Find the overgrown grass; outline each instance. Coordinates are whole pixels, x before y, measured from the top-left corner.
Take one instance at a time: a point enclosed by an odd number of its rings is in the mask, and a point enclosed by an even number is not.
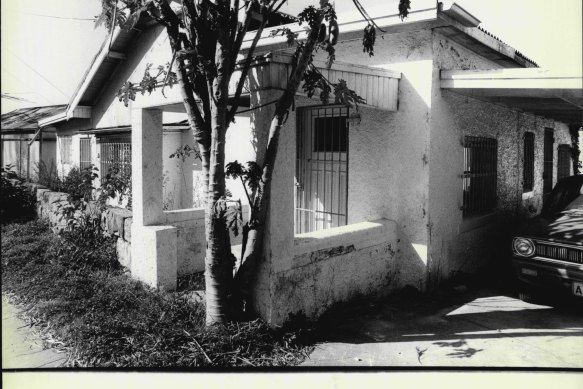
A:
[[[205,313],[204,304],[191,301],[186,293],[166,293],[153,290],[129,278],[120,267],[96,265],[75,260],[76,266],[71,266],[71,262],[63,259],[62,247],[70,244],[55,235],[41,222],[33,221],[27,223],[2,226],[2,292],[11,296],[13,301],[21,306],[33,323],[41,327],[47,343],[67,351],[69,358],[66,365],[76,367],[173,367],[289,366],[301,362],[311,350],[306,340],[310,337],[308,331],[272,331],[260,320],[231,324],[210,329],[204,328]]]

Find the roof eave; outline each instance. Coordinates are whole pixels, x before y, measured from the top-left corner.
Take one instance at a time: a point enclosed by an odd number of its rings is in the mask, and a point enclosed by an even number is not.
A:
[[[39,127],[44,127],[72,119],[91,119],[92,108],[88,106],[78,106],[74,108],[76,109],[64,111],[60,113],[46,118],[38,121]]]
[[[376,24],[388,33],[393,33],[408,30],[420,29],[426,27],[432,27],[436,22],[441,23],[438,19],[437,6],[429,8],[416,10],[412,11],[406,19],[402,21],[398,13],[382,15],[374,18]],[[271,35],[273,31],[283,28],[288,28],[293,32],[298,34],[298,40],[306,39],[307,35],[306,26],[302,26],[297,23],[291,23],[282,26],[278,26],[264,29],[260,38],[257,44],[257,48],[263,51],[281,47],[287,47],[287,42],[286,37],[280,35],[274,36]],[[340,32],[339,41],[351,39],[357,35],[361,36],[363,29],[369,24],[360,16],[356,17],[348,17],[347,20],[339,21],[339,30]],[[249,49],[255,37],[255,32],[249,32],[244,39],[241,49],[243,51]]]

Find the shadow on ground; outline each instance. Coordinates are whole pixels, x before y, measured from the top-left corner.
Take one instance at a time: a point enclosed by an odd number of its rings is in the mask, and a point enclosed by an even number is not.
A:
[[[305,365],[350,365],[421,366],[510,366],[533,367],[583,367],[583,301],[573,304],[561,304],[557,307],[525,303],[517,298],[511,289],[484,287],[469,290],[463,287],[457,289],[441,290],[429,295],[404,293],[374,302],[362,302],[335,309],[322,318],[317,330],[319,345]]]

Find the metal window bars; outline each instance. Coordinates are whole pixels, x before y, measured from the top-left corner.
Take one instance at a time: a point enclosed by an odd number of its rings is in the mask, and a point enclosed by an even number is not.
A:
[[[112,167],[116,166],[120,168],[120,172],[127,175],[131,174],[131,136],[126,136],[124,137],[116,137],[98,138],[100,162],[100,173],[102,182]]]
[[[497,140],[490,138],[470,136],[464,137],[464,171],[462,176],[463,196],[463,204],[462,209],[464,217],[472,216],[491,212],[495,208],[497,199]]]
[[[91,139],[89,138],[81,138],[80,141],[80,161],[79,166],[81,170],[88,168],[90,168],[92,164],[91,157]]]
[[[525,132],[524,137],[524,143],[523,166],[523,192],[529,192],[533,190],[534,186],[534,160],[535,156],[534,151],[535,143],[534,132]]]
[[[295,218],[295,234],[310,232],[340,226],[347,225],[348,168],[348,108],[341,106],[323,106],[298,109],[297,118],[297,132]]]
[[[72,162],[71,147],[72,149],[72,136],[61,136],[60,139],[60,145],[59,150],[60,148],[61,163],[63,163],[68,164]]]

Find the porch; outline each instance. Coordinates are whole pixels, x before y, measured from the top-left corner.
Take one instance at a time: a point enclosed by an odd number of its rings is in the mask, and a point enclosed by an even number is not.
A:
[[[318,106],[316,101],[300,93],[296,101],[297,112],[291,112],[280,139],[280,147],[274,173],[265,247],[265,259],[258,268],[253,291],[253,307],[273,324],[282,323],[290,313],[302,312],[314,318],[335,302],[345,300],[357,294],[382,294],[396,274],[396,261],[400,237],[396,222],[387,219],[380,196],[385,188],[370,188],[374,180],[388,178],[370,171],[368,158],[381,160],[386,149],[379,144],[366,152],[362,145],[372,139],[365,139],[368,135],[381,136],[385,128],[380,124],[397,110],[399,72],[336,63],[330,70],[318,63],[320,70],[331,80],[345,79],[367,101],[357,112],[335,106]],[[132,112],[132,172],[133,206],[131,269],[133,275],[152,286],[171,290],[176,287],[177,270],[186,262],[194,261],[197,269],[204,268],[204,209],[194,208],[164,211],[162,205],[162,112],[182,113],[184,109],[176,90],[166,99],[153,95],[147,99],[137,99]],[[262,161],[275,101],[285,86],[290,56],[267,56],[253,64],[247,85],[248,91],[241,105],[248,102],[248,107],[242,107],[227,135],[226,161]],[[321,159],[307,177],[304,162],[311,161],[310,150],[315,150],[313,142],[302,144],[301,139],[318,139]],[[185,227],[194,231],[188,238],[201,248],[194,257],[188,252],[180,252],[175,248],[183,246]],[[240,183],[230,182],[228,186],[234,196],[246,202]],[[311,182],[307,191],[300,193],[297,181],[302,171],[302,180]],[[329,120],[319,127],[310,126],[316,117]],[[349,186],[348,169],[355,169],[356,174]],[[310,115],[310,123],[302,122],[298,115]],[[312,215],[312,223],[303,223],[305,213]],[[306,153],[300,154],[297,147],[304,147]],[[348,138],[356,133],[354,145]],[[336,215],[342,208],[343,216]],[[237,251],[235,239],[233,253]]]

